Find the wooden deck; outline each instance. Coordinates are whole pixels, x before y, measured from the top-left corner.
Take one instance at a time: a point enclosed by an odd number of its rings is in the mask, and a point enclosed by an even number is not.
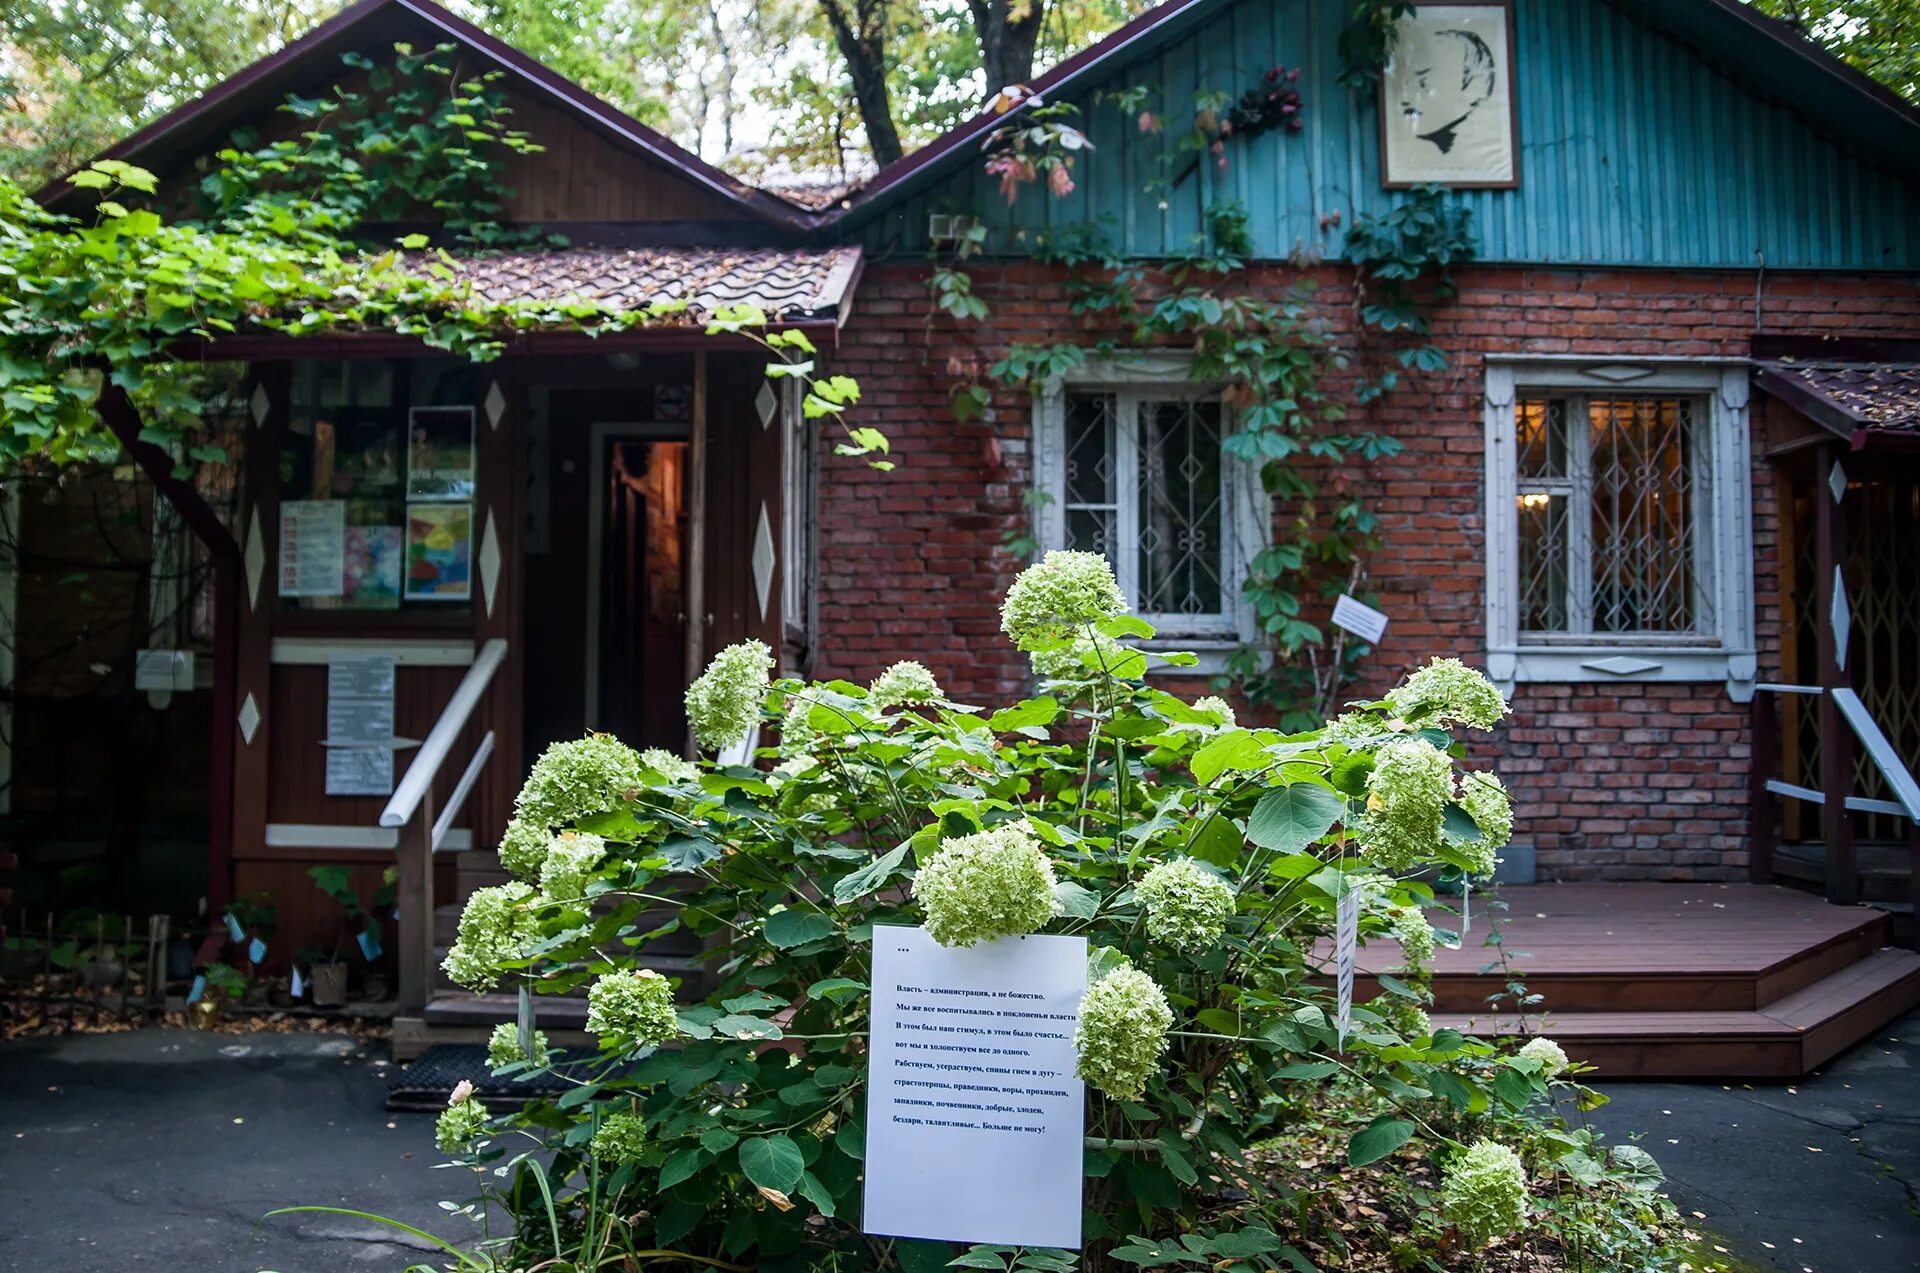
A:
[[[1543,1002],[1529,1012],[1528,1029],[1556,1038],[1571,1056],[1598,1066],[1598,1078],[1727,1078],[1789,1080],[1801,1077],[1920,1003],[1920,954],[1888,948],[1888,916],[1875,909],[1838,906],[1784,887],[1743,884],[1553,884],[1504,888],[1503,944],[1512,969]],[[1498,965],[1499,950],[1484,945],[1486,914],[1476,900],[1474,929],[1461,947],[1436,953],[1433,1022],[1488,1037],[1518,1032],[1511,1003],[1489,1007],[1489,996],[1503,993],[1509,972]],[[1393,943],[1375,943],[1360,952],[1363,1000],[1377,989],[1366,974],[1394,968],[1399,954]],[[1458,927],[1454,915],[1437,912],[1439,927]]]

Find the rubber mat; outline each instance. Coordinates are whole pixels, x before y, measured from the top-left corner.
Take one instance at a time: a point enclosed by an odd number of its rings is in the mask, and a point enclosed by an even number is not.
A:
[[[511,1107],[537,1099],[550,1099],[564,1092],[570,1085],[550,1070],[494,1077],[487,1063],[485,1046],[471,1044],[442,1044],[429,1047],[422,1055],[398,1071],[391,1080],[385,1106],[392,1110],[443,1110],[454,1088],[463,1080],[471,1082],[476,1094],[490,1106]]]

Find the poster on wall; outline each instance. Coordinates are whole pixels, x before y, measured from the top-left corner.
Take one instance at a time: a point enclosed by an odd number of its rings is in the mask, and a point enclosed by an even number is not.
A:
[[[1519,182],[1511,9],[1507,3],[1423,4],[1396,25],[1393,50],[1381,78],[1381,143],[1384,184],[1390,188],[1432,183],[1459,188],[1514,188]]]
[[[951,1241],[1068,1248],[1081,1246],[1085,1100],[1073,1040],[1086,983],[1087,939],[1045,934],[1001,939],[966,948],[943,948],[924,929],[875,925],[872,944],[872,1016],[866,1131],[863,1229],[871,1234]]]
[[[279,594],[284,597],[339,597],[343,591],[344,577],[345,503],[332,500],[291,500],[280,505]]]
[[[470,407],[416,407],[409,411],[407,454],[407,497],[409,501],[429,500],[468,501],[474,497],[474,410]]]
[[[391,654],[332,655],[328,665],[328,679],[325,793],[330,796],[378,796],[391,794],[393,783],[395,660]]]
[[[472,506],[460,504],[409,503],[407,510],[407,530],[404,595],[407,600],[466,601],[471,593]]]
[[[358,609],[396,609],[400,605],[404,554],[404,528],[397,525],[347,526],[345,534],[344,589],[347,607]]]

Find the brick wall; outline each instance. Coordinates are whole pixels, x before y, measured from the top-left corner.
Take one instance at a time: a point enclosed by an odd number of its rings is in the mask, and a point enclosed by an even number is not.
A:
[[[1025,522],[1021,497],[1030,482],[1030,409],[1024,392],[998,392],[983,420],[957,425],[945,405],[954,361],[990,361],[1006,343],[1051,341],[1076,328],[1055,272],[1023,263],[974,267],[974,287],[994,309],[988,328],[957,330],[943,321],[922,338],[927,306],[923,267],[872,266],[862,280],[856,312],[831,363],[862,383],[861,416],[889,434],[899,469],[885,474],[830,456],[821,480],[819,675],[866,679],[897,657],[922,659],[960,700],[994,702],[1023,692],[1027,668],[998,634],[998,599],[1020,564],[999,549],[1005,532]],[[1920,278],[1484,267],[1462,272],[1457,301],[1433,315],[1436,340],[1454,359],[1448,371],[1410,379],[1373,409],[1375,427],[1398,436],[1406,450],[1356,477],[1388,527],[1388,544],[1370,563],[1371,581],[1395,621],[1369,665],[1367,689],[1377,690],[1435,653],[1483,661],[1482,367],[1485,354],[1745,356],[1752,333],[1920,335]],[[1519,686],[1510,723],[1494,738],[1474,745],[1476,760],[1496,764],[1515,790],[1519,841],[1536,845],[1545,878],[1672,879],[1741,878],[1745,870],[1745,714],[1720,685],[1528,685]],[[1761,679],[1778,674],[1777,515],[1759,441],[1756,394],[1753,521]],[[1331,268],[1318,269],[1318,303],[1330,323],[1350,331],[1351,279]],[[1257,271],[1245,285],[1277,296],[1300,274],[1280,268]]]

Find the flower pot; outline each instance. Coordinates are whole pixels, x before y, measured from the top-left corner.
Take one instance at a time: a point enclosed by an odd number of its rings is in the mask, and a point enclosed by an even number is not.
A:
[[[274,978],[267,988],[267,1001],[270,1006],[279,1009],[292,1008],[297,1002],[292,995],[289,978]]]
[[[309,984],[311,1001],[315,1007],[339,1007],[346,1002],[347,969],[344,963],[323,963],[312,966]]]
[[[364,982],[365,998],[372,1003],[387,999],[390,989],[389,979],[385,971],[371,970],[366,973]]]

